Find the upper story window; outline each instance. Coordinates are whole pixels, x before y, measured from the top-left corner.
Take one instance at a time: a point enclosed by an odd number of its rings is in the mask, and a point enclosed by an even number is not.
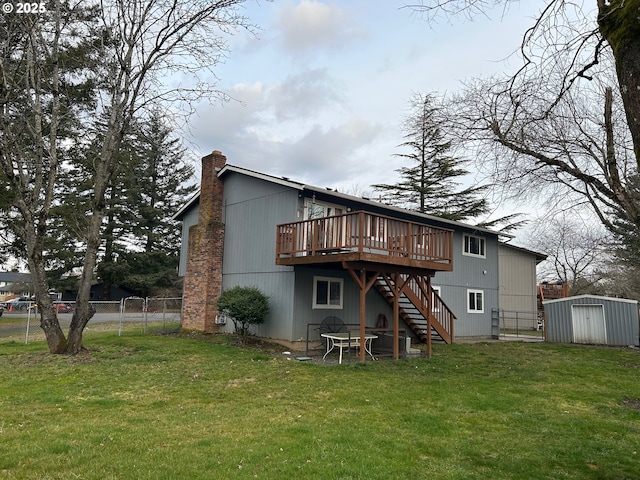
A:
[[[321,203],[314,200],[308,200],[305,206],[306,210],[305,218],[308,219],[321,218],[329,216],[340,215],[344,214],[344,208],[336,205]]]
[[[313,304],[313,309],[343,309],[343,279],[339,278],[323,277],[314,277]]]
[[[321,218],[326,216],[326,207],[320,204],[309,202],[307,205],[307,218],[311,219],[316,218]]]
[[[465,255],[478,257],[482,258],[486,258],[486,242],[484,237],[474,236],[475,235],[463,234],[463,254]]]

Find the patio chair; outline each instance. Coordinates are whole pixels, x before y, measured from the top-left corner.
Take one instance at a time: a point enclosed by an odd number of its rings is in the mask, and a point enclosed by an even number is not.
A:
[[[320,325],[317,329],[320,337],[320,342],[325,348],[327,339],[321,336],[324,333],[334,333],[345,332],[347,331],[347,327],[344,323],[339,317],[334,316],[330,316],[323,319]]]

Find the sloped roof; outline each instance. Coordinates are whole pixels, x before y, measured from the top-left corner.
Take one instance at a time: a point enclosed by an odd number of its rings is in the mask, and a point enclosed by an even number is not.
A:
[[[321,193],[323,196],[346,201],[357,203],[363,206],[371,207],[386,210],[389,216],[395,216],[394,214],[400,213],[404,215],[408,215],[428,221],[449,225],[453,228],[455,227],[474,230],[478,232],[509,237],[511,235],[506,235],[490,229],[481,227],[466,223],[447,219],[402,208],[389,205],[363,197],[359,197],[343,193],[327,188],[319,187],[291,180],[287,177],[279,177],[255,171],[242,167],[226,164],[223,168],[218,171],[218,177],[221,178],[231,173],[236,173],[248,176],[302,191]],[[180,209],[172,218],[176,220],[182,220],[186,212],[199,202],[200,190],[197,191]]]
[[[27,283],[31,281],[31,274],[22,272],[0,272],[0,282],[12,283],[21,282]]]
[[[535,256],[536,258],[536,263],[539,263],[547,259],[548,255],[538,252],[522,247],[517,246],[506,242],[499,242],[499,246],[510,248],[517,251]]]
[[[575,301],[581,299],[592,299],[602,301],[607,301],[625,303],[632,303],[636,304],[639,302],[636,300],[614,297],[609,297],[596,295],[586,294],[574,296],[560,298],[556,299],[544,300],[543,304],[559,303],[564,302],[570,302]]]

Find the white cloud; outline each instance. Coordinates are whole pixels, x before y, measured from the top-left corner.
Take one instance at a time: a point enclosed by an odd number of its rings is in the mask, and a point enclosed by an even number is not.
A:
[[[318,69],[295,73],[269,85],[258,82],[251,84],[237,84],[226,91],[233,100],[223,105],[206,105],[198,108],[197,116],[192,119],[192,131],[196,137],[207,143],[215,139],[226,141],[236,138],[242,138],[249,134],[257,139],[274,138],[283,138],[296,139],[304,136],[306,131],[323,118],[327,116],[344,116],[344,107],[346,100],[338,82],[327,74],[326,70]]]
[[[402,0],[375,2],[368,0],[280,0],[276,2],[257,2],[247,11],[263,29],[258,39],[250,36],[235,39],[231,56],[215,70],[220,79],[219,86],[237,100],[223,106],[199,106],[191,124],[195,143],[204,155],[215,149],[221,150],[232,164],[321,186],[338,187],[341,191],[352,190],[356,186],[366,191],[372,183],[392,183],[398,180],[396,170],[403,160],[393,156],[402,140],[401,123],[407,112],[407,103],[413,92],[456,91],[462,79],[503,70],[505,65],[497,61],[519,46],[520,34],[529,23],[524,11],[535,6],[520,2],[523,12],[512,11],[503,22],[492,22],[481,18],[474,22],[457,21],[453,24],[428,25],[403,7],[407,3]]]
[[[298,175],[313,184],[329,186],[336,186],[336,182],[352,183],[355,175],[359,172],[362,176],[362,159],[359,154],[362,149],[373,146],[380,133],[382,127],[359,118],[349,118],[343,123],[330,128],[324,128],[320,125],[316,125],[305,133],[299,140],[291,144],[283,161],[292,171],[292,177]]]
[[[206,149],[200,154],[205,154],[215,149],[221,150],[227,157],[230,163],[276,175],[282,175],[311,184],[337,187],[357,183],[367,187],[374,182],[376,172],[385,167],[371,168],[371,161],[389,162],[387,152],[374,159],[368,157],[365,152],[375,148],[384,136],[383,126],[357,117],[344,117],[331,127],[311,122],[310,118],[300,121],[297,129],[290,124],[296,121],[283,123],[273,119],[273,106],[263,88],[261,94],[252,104],[233,103],[220,107],[201,109],[198,119],[192,125],[196,143]],[[366,171],[363,173],[363,164],[366,160]]]
[[[361,37],[365,34],[361,29],[351,24],[351,20],[344,10],[333,4],[328,4],[313,0],[303,0],[297,5],[283,9],[280,13],[275,23],[275,27],[281,32],[283,49],[290,53],[296,53],[303,52],[320,47],[334,47],[343,45],[355,38]]]
[[[326,69],[314,69],[293,74],[286,77],[279,83],[273,86],[269,92],[269,101],[273,107],[274,113],[277,120],[289,120],[297,118],[313,117],[321,111],[345,101],[335,80],[330,77]]]

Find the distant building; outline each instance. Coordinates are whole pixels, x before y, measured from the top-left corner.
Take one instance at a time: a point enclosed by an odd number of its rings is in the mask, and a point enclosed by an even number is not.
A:
[[[137,293],[129,289],[115,285],[110,287],[108,296],[105,296],[104,284],[96,282],[92,284],[90,292],[90,301],[120,301],[121,299],[130,297],[137,296]],[[67,289],[62,294],[61,301],[75,301],[77,297],[77,290],[71,290]]]
[[[5,302],[14,298],[22,296],[31,296],[31,291],[30,285],[31,281],[31,273],[13,272],[0,272],[0,301]]]

